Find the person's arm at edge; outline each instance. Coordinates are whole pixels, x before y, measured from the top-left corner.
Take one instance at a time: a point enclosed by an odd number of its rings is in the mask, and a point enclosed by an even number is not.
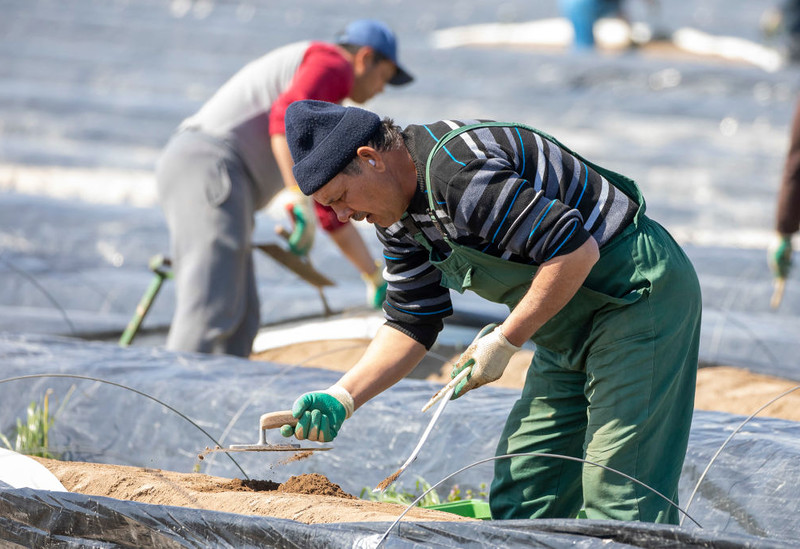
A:
[[[568,254],[556,257],[540,265],[528,291],[502,324],[501,330],[506,339],[513,345],[522,346],[536,331],[565,306],[576,293],[599,258],[599,248],[597,242],[591,237],[578,248]]]
[[[297,185],[292,170],[294,163],[290,152],[285,134],[275,134],[270,137],[271,143],[271,148],[282,177],[285,187],[291,189]]]

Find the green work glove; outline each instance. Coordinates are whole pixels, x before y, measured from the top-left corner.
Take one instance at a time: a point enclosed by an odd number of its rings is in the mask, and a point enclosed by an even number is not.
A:
[[[776,278],[787,278],[791,267],[792,249],[791,235],[777,234],[773,239],[768,248],[767,255],[768,265]]]
[[[451,379],[456,377],[464,368],[472,366],[472,370],[463,381],[457,384],[452,399],[456,399],[471,390],[496,380],[501,377],[511,358],[521,348],[510,343],[502,333],[501,327],[496,324],[490,324],[482,329],[470,345],[461,356],[451,372]]]
[[[369,307],[379,310],[381,309],[386,298],[387,283],[384,279],[382,273],[381,264],[376,261],[376,270],[370,275],[361,274],[366,286],[366,302]]]
[[[336,437],[345,419],[349,418],[354,410],[354,400],[347,390],[338,385],[334,385],[326,390],[306,393],[300,396],[294,403],[292,409],[292,415],[299,420],[297,425],[293,427],[287,424],[281,427],[281,434],[285,437],[295,436],[299,440],[309,440],[319,442],[330,442]]]
[[[288,244],[291,252],[301,257],[306,255],[312,247],[314,242],[316,219],[313,209],[313,204],[310,198],[302,194],[298,187],[292,188],[292,199],[285,205],[293,225],[293,229],[288,239]]]

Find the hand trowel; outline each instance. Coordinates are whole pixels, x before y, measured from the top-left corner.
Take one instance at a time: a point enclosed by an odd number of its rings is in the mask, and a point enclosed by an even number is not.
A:
[[[315,447],[284,443],[282,444],[272,444],[266,440],[266,430],[278,428],[286,424],[290,425],[294,427],[298,421],[292,414],[290,410],[271,412],[261,415],[259,423],[259,435],[258,442],[254,444],[233,444],[226,448],[217,448],[212,451],[285,451],[292,452],[323,451],[332,449],[332,446],[323,446]]]

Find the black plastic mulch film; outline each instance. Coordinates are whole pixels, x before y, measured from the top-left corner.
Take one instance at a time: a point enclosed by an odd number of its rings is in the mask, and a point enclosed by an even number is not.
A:
[[[330,385],[340,376],[336,371],[246,361],[231,357],[183,355],[147,348],[120,349],[115,344],[91,343],[56,337],[0,334],[4,379],[41,374],[68,374],[84,377],[36,377],[0,383],[0,432],[10,432],[29,404],[50,389],[55,403],[75,385],[75,389],[51,431],[51,446],[66,459],[139,466],[189,472],[199,463],[201,472],[219,476],[284,481],[293,475],[319,472],[353,495],[378,484],[405,460],[431,417],[418,411],[439,384],[407,379],[368,403],[345,424],[331,451],[314,454],[312,458],[278,466],[262,453],[235,455],[236,463],[218,453],[198,463],[197,453],[218,441],[223,445],[256,441],[259,415],[265,411],[289,408],[297,393]],[[443,547],[614,546],[791,547],[800,543],[800,498],[800,424],[757,416],[737,432],[709,469],[686,510],[703,528],[686,519],[682,527],[584,520],[491,521],[468,523],[417,522],[405,517],[382,542],[383,547]],[[25,547],[135,546],[140,547],[374,547],[392,523],[351,523],[310,525],[288,520],[146,504],[78,494],[14,488],[0,485],[0,541]],[[487,387],[449,405],[421,453],[400,482],[412,490],[417,479],[433,484],[459,469],[493,455],[499,429],[518,392]],[[712,457],[745,417],[699,410],[695,416],[680,488],[680,504],[684,506]],[[476,491],[492,477],[490,462],[465,471],[436,489],[442,495],[455,485]],[[154,398],[181,412],[174,413]]]

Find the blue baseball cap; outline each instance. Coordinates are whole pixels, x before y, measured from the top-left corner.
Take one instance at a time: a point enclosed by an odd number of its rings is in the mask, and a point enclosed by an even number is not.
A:
[[[363,19],[351,22],[336,38],[337,44],[346,44],[370,47],[394,63],[396,67],[396,74],[388,83],[392,85],[402,85],[410,83],[414,78],[397,62],[397,44],[395,35],[387,25],[377,20]]]

